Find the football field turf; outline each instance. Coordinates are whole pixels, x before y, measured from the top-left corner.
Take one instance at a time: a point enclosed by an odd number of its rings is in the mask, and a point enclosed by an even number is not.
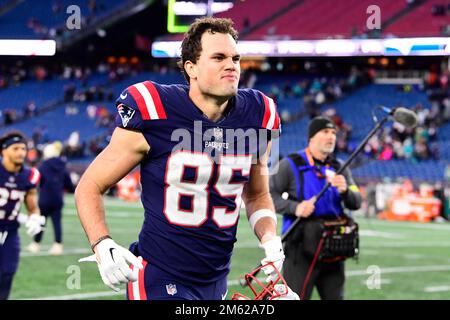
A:
[[[346,262],[346,299],[450,299],[450,224],[423,224],[407,222],[391,222],[356,217],[356,221],[360,224],[360,255],[358,261],[351,259]],[[22,250],[19,268],[14,281],[10,299],[124,299],[124,292],[114,293],[102,283],[95,263],[77,263],[78,259],[91,253],[83,230],[77,217],[73,197],[67,196],[63,219],[64,255],[58,257],[50,256],[47,252],[53,240],[53,233],[51,225],[47,225],[47,231],[44,237],[41,253],[32,255],[25,250],[31,239],[21,229]],[[241,214],[238,231],[238,238],[233,255],[231,272],[228,279],[229,283],[228,300],[234,292],[249,294],[237,284],[239,277],[250,271],[263,256],[262,250],[258,248],[256,237],[252,233],[244,214]],[[143,211],[140,204],[130,204],[114,199],[106,198],[107,221],[116,242],[126,247],[136,239],[143,219]],[[76,277],[79,271],[79,287]],[[313,299],[318,299],[318,295],[314,293]],[[376,271],[381,271],[378,277]]]

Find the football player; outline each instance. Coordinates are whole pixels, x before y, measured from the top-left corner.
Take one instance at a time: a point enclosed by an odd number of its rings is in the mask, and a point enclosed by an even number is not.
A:
[[[240,74],[240,56],[237,50],[237,33],[230,19],[202,18],[192,24],[183,41],[180,65],[189,85],[163,85],[150,81],[135,84],[123,91],[117,101],[116,129],[108,146],[91,164],[82,177],[76,191],[76,201],[79,217],[95,254],[79,261],[97,261],[100,274],[104,283],[117,292],[121,283],[127,283],[127,299],[224,299],[227,294],[227,280],[242,200],[244,201],[249,221],[266,255],[262,261],[268,280],[277,276],[276,268],[281,269],[284,258],[281,240],[276,233],[276,220],[273,203],[269,193],[267,159],[270,147],[270,138],[279,133],[280,121],[273,100],[256,90],[238,89]],[[102,194],[140,163],[142,191],[141,199],[145,210],[143,225],[138,240],[127,250],[112,239],[105,220]]]
[[[19,224],[18,219],[22,202],[24,202],[29,214],[25,222],[28,235],[33,236],[41,231],[42,221],[37,203],[37,187],[40,178],[40,174],[38,170],[33,168],[29,168],[24,165],[27,150],[25,137],[20,132],[11,132],[0,138],[0,150],[2,155],[0,169],[0,300],[6,300],[10,292],[14,275],[16,273],[19,261],[20,245],[20,239],[18,233]]]

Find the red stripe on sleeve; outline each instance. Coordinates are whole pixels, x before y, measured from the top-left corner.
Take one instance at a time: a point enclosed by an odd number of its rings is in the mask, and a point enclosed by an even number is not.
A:
[[[144,99],[137,89],[133,86],[129,86],[131,87],[128,87],[128,91],[132,96],[136,103],[142,116],[142,119],[145,120],[150,120],[150,116]]]
[[[39,171],[35,168],[31,168],[31,173],[29,177],[29,182],[35,185],[37,185],[39,183],[40,179],[41,176]]]
[[[268,122],[270,118],[270,114],[269,101],[267,97],[263,94],[261,93],[262,96],[264,101],[265,111],[263,119],[262,127],[265,128],[267,128]]]
[[[36,185],[39,184],[41,177],[41,176],[40,172],[36,169],[33,169],[36,171],[37,175],[38,176],[36,181]]]
[[[34,178],[35,174],[35,173],[33,169],[31,169],[31,172],[28,179],[31,184]]]
[[[280,127],[280,118],[278,114],[276,105],[274,102],[275,110],[275,119],[274,124],[272,129],[275,130],[279,129]]]
[[[146,81],[143,83],[145,86],[149,91],[153,100],[158,116],[159,119],[167,119],[167,117],[162,103],[158,92],[156,88],[153,83],[149,81]]]

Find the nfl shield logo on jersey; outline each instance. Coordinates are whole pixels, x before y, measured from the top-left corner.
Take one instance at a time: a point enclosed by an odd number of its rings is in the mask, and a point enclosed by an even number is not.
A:
[[[128,123],[132,118],[135,112],[136,111],[132,109],[123,104],[119,104],[117,107],[119,115],[120,115],[122,122],[123,126],[126,127]]]
[[[223,129],[219,127],[215,127],[217,128],[214,128],[213,134],[216,140],[222,140],[223,138]]]
[[[175,284],[168,284],[167,286],[166,284],[166,289],[168,294],[173,296],[174,295],[177,293],[177,289]]]

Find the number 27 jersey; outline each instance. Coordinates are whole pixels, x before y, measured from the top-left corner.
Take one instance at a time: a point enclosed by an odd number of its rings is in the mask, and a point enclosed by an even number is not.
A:
[[[223,118],[215,122],[209,120],[189,98],[189,87],[182,85],[164,85],[146,81],[128,87],[117,100],[116,126],[141,132],[150,146],[150,152],[141,163],[142,204],[145,210],[144,221],[139,237],[138,251],[148,263],[168,272],[181,282],[207,283],[221,279],[228,274],[231,256],[235,240],[243,189],[249,178],[251,166],[259,155],[264,154],[271,136],[279,131],[280,123],[273,100],[258,91],[249,89],[241,90],[229,102]]]
[[[40,174],[38,170],[34,168],[23,167],[18,173],[8,172],[0,162],[0,231],[8,231],[15,230],[20,227],[17,218],[26,194],[30,189],[36,188],[40,180]]]

